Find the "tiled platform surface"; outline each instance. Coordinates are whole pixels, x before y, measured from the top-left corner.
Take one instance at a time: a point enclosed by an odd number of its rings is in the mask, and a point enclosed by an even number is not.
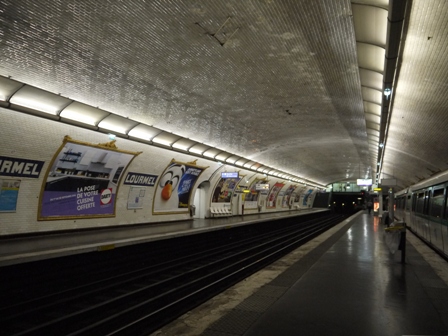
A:
[[[330,238],[310,252],[284,272],[243,301],[228,313],[207,327],[201,334],[205,336],[231,336],[242,335],[246,336],[331,335],[381,336],[396,335],[448,335],[448,286],[410,243],[407,243],[406,264],[401,264],[401,251],[391,254],[384,242],[383,229],[378,222],[378,218],[363,213],[354,217],[350,225],[346,225]]]

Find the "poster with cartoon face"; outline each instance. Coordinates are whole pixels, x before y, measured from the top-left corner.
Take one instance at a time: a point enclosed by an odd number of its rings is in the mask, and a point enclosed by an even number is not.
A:
[[[190,199],[192,194],[193,189],[197,180],[201,174],[208,167],[202,167],[196,166],[194,162],[186,163],[178,162],[173,159],[161,176],[157,185],[156,188],[153,201],[153,214],[187,213],[189,212]]]

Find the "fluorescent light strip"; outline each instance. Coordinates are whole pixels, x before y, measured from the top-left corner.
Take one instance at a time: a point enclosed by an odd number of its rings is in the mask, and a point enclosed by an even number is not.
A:
[[[291,174],[286,174],[258,163],[227,152],[223,150],[202,144],[193,140],[185,139],[155,139],[156,136],[164,132],[164,131],[112,113],[78,102],[72,100],[50,92],[39,89],[11,79],[0,76],[0,101],[10,102],[12,109],[14,106],[26,108],[33,111],[40,112],[55,116],[59,115],[65,121],[71,120],[91,126],[95,126],[116,133],[126,134],[137,139],[145,140],[179,149],[194,154],[201,155],[218,160],[224,161],[229,164],[245,168],[262,173],[277,176],[281,175],[285,178],[290,178]],[[215,156],[212,150],[209,155],[205,153],[211,149],[216,149]]]

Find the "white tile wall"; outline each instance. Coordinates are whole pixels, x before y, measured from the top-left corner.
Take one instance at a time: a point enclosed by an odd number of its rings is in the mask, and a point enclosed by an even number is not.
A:
[[[111,218],[72,219],[66,220],[37,221],[40,191],[49,165],[54,155],[62,144],[64,136],[69,135],[72,139],[93,143],[103,143],[109,141],[107,134],[97,132],[70,125],[0,108],[0,131],[1,137],[0,156],[5,156],[44,161],[44,166],[38,179],[26,178],[21,178],[21,182],[16,213],[0,213],[0,235],[55,231],[72,229],[148,223],[161,223],[189,219],[189,214],[152,215],[152,205],[155,187],[147,187],[142,209],[127,210],[127,202],[130,186],[122,184],[124,178],[119,185],[116,206],[116,216]],[[207,197],[210,199],[216,185],[220,178],[220,172],[224,170],[239,170],[241,175],[245,175],[251,181],[242,184],[249,185],[254,178],[262,178],[262,175],[242,169],[228,166],[220,166],[215,162],[124,139],[117,138],[116,144],[119,149],[142,152],[132,162],[123,176],[129,171],[160,176],[172,159],[183,162],[189,162],[197,159],[197,165],[209,167],[201,175],[196,183],[197,187],[201,182],[210,180],[210,186]],[[286,210],[281,208],[275,209],[263,209],[267,212]],[[288,187],[290,183],[286,183],[284,189]],[[257,212],[257,209],[245,213]],[[273,182],[281,180],[276,178]]]

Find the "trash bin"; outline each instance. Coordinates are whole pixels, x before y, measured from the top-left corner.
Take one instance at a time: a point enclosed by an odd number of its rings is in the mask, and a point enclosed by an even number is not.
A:
[[[397,250],[401,250],[401,262],[405,264],[406,250],[406,226],[405,222],[401,221],[394,221],[391,225],[384,229],[385,235],[386,244],[389,248],[390,251],[393,255]]]
[[[190,216],[193,217],[195,216],[196,208],[196,206],[194,205],[190,205]]]

